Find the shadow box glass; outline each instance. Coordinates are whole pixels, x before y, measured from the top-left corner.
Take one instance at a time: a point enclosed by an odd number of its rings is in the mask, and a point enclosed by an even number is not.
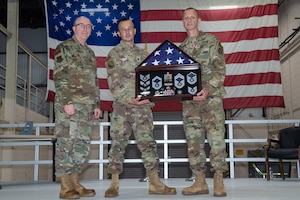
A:
[[[176,65],[154,66],[140,66],[136,68],[136,95],[144,99],[148,99],[151,101],[174,100],[190,100],[202,89],[201,84],[201,68],[199,63],[194,63],[192,64]]]

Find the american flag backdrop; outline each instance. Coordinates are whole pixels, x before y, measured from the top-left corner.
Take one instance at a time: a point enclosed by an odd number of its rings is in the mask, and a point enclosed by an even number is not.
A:
[[[220,40],[224,48],[227,69],[225,83],[227,94],[224,99],[224,109],[252,108],[267,107],[284,107],[283,91],[281,80],[281,69],[279,59],[277,0],[169,0],[45,0],[47,19],[49,57],[48,61],[49,71],[48,75],[47,100],[53,101],[55,94],[53,79],[54,48],[62,41],[72,36],[72,25],[75,18],[80,15],[84,15],[90,18],[94,26],[91,36],[88,41],[89,46],[93,49],[97,57],[97,62],[101,105],[101,109],[111,111],[112,99],[106,80],[105,58],[112,47],[119,43],[119,39],[116,34],[117,30],[117,22],[120,18],[127,17],[133,19],[137,30],[135,41],[137,45],[151,52],[167,39],[177,45],[183,41],[186,35],[181,19],[183,9],[190,7],[194,7],[200,11],[202,21],[199,28],[203,31],[215,34]],[[181,102],[157,102],[154,111],[172,111],[181,109]]]

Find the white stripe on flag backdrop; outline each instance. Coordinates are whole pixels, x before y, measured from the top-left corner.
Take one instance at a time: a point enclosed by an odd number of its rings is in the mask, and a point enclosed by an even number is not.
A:
[[[89,17],[94,25],[93,32],[88,42],[89,46],[94,50],[97,58],[99,84],[101,103],[101,109],[111,111],[112,97],[107,85],[106,79],[107,75],[104,63],[107,55],[111,48],[120,42],[116,34],[118,19],[125,17],[132,18],[137,29],[137,34],[135,40],[137,45],[144,48],[146,42],[149,53],[151,52],[167,39],[178,46],[186,36],[181,19],[183,9],[193,7],[199,10],[202,20],[200,30],[214,34],[219,38],[224,48],[227,67],[225,83],[227,94],[224,99],[224,109],[252,108],[267,107],[284,107],[283,91],[281,81],[281,69],[279,59],[277,0],[171,0],[86,0],[53,0],[49,1],[45,0],[47,19],[49,58],[48,88],[47,100],[53,101],[55,94],[53,79],[53,67],[54,49],[60,42],[72,36],[72,24],[75,18],[82,14]],[[154,111],[174,111],[182,109],[179,101],[162,101],[155,104]]]

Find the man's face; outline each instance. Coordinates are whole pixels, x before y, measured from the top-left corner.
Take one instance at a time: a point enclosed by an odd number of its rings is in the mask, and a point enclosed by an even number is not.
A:
[[[198,29],[198,26],[201,20],[199,17],[199,16],[195,10],[191,9],[187,10],[183,13],[183,24],[186,30],[191,30]]]
[[[134,37],[136,33],[136,29],[134,28],[134,24],[129,20],[125,20],[127,21],[123,21],[119,23],[118,28],[118,34],[124,42],[131,43],[135,42],[134,41]]]
[[[92,25],[89,19],[85,17],[81,17],[77,19],[73,27],[74,34],[79,41],[86,41],[89,37],[91,34],[92,29]]]

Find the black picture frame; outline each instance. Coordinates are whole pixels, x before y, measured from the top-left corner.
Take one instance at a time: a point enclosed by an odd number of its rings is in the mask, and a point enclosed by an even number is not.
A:
[[[146,66],[140,66],[136,68],[136,96],[139,96],[143,99],[148,99],[151,101],[176,100],[192,100],[193,96],[202,89],[201,80],[201,67],[199,63],[192,63],[194,64],[174,65]]]

